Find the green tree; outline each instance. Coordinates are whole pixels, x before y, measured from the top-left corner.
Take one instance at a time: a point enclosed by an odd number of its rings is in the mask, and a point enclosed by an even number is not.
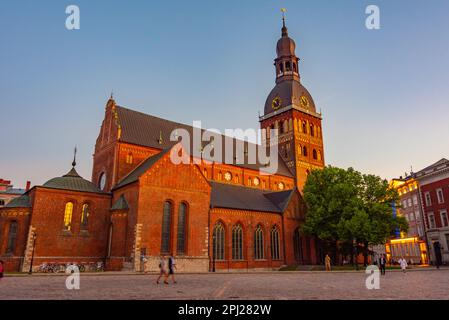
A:
[[[388,182],[375,175],[363,175],[351,168],[343,169],[329,166],[320,170],[313,170],[309,176],[304,187],[304,197],[307,207],[307,212],[305,224],[303,228],[306,233],[310,234],[327,243],[332,243],[336,253],[339,242],[345,248],[346,252],[355,245],[360,248],[365,258],[366,265],[369,245],[383,244],[398,229],[403,231],[408,229],[406,221],[400,217],[393,218],[391,205],[399,200],[397,191],[389,188]]]

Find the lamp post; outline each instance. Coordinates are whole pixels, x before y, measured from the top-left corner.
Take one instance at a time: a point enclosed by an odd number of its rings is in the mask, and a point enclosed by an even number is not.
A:
[[[212,254],[212,272],[215,272],[216,271],[215,266],[215,254],[216,240],[216,236],[214,233],[213,237],[213,241]]]
[[[30,267],[28,274],[31,275],[32,273],[33,262],[34,260],[35,247],[37,235],[34,232],[32,237],[33,241],[32,256],[31,258]]]

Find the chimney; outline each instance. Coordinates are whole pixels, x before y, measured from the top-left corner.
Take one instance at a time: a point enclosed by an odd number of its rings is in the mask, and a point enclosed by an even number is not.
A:
[[[29,191],[30,187],[30,181],[27,181],[26,186],[26,191],[25,189],[26,192]]]

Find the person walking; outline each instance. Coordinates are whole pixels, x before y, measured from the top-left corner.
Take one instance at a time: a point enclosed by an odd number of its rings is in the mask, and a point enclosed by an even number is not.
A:
[[[381,273],[381,275],[385,275],[386,269],[386,264],[387,262],[384,254],[383,253],[379,259],[379,266]]]
[[[325,260],[325,265],[326,271],[331,271],[331,259],[329,255],[327,254],[326,253]]]
[[[168,284],[167,277],[168,279],[167,266],[167,262],[165,256],[161,255],[159,266],[160,270],[160,274],[157,280],[157,283],[158,285],[160,280],[163,276],[164,278],[164,283],[167,284]]]
[[[4,263],[1,259],[0,261],[0,279],[3,278],[4,268]]]
[[[402,257],[399,261],[399,263],[404,274],[405,272],[406,274],[407,263],[406,259]]]
[[[175,268],[176,270],[176,265],[174,257],[171,255],[170,254],[168,261],[168,271],[169,269],[168,279],[171,275],[172,281],[172,283],[177,283],[175,279],[174,272]]]

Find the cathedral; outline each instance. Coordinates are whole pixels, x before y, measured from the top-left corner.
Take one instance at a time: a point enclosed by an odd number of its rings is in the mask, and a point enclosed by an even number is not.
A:
[[[111,97],[106,103],[104,117],[95,145],[91,180],[84,179],[76,172],[76,158],[66,174],[51,179],[42,185],[35,186],[0,209],[0,259],[5,262],[6,271],[40,271],[43,265],[52,265],[74,263],[85,266],[101,263],[105,270],[157,271],[160,255],[174,255],[179,272],[205,272],[219,270],[274,270],[286,265],[314,264],[322,262],[322,252],[316,240],[303,234],[301,230],[306,212],[301,192],[310,170],[324,167],[324,154],[321,121],[321,114],[317,112],[312,96],[302,84],[295,42],[289,36],[283,19],[281,36],[276,45],[275,72],[275,85],[265,101],[264,112],[259,121],[267,145],[273,145],[271,132],[276,132],[278,152],[278,164],[276,173],[264,174],[264,164],[254,163],[235,157],[233,163],[203,161],[175,164],[170,159],[171,150],[180,144],[170,139],[171,132],[182,129],[192,133],[193,127],[143,113],[120,105]]]

